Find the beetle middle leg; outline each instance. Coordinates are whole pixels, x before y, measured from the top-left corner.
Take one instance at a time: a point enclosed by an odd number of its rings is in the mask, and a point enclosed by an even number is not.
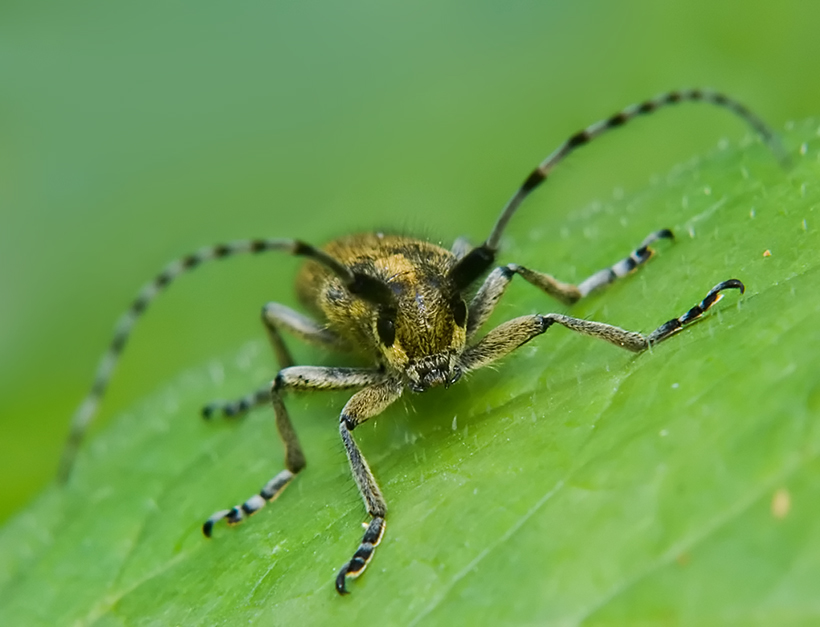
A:
[[[650,245],[660,239],[673,239],[673,234],[667,228],[652,233],[628,256],[609,267],[595,273],[577,285],[565,283],[547,274],[535,271],[516,264],[510,264],[495,269],[487,278],[471,302],[469,309],[467,332],[468,338],[472,337],[484,324],[505,292],[513,276],[517,274],[529,283],[537,287],[549,295],[566,304],[573,304],[593,291],[605,286],[629,274],[648,261],[655,254]]]
[[[506,322],[492,330],[482,339],[463,353],[461,360],[462,369],[466,372],[487,366],[510,353],[535,337],[543,333],[551,326],[557,323],[571,330],[607,341],[617,346],[637,353],[642,352],[665,340],[699,318],[723,297],[722,291],[729,289],[738,289],[742,294],[746,289],[738,279],[730,279],[719,284],[710,290],[704,299],[681,316],[665,322],[652,332],[646,335],[604,323],[580,319],[556,313],[523,316]]]
[[[294,478],[306,465],[305,457],[281,395],[284,390],[339,390],[369,386],[384,380],[385,375],[377,369],[320,367],[312,366],[296,366],[281,370],[270,387],[269,395],[274,408],[277,431],[285,447],[285,468],[266,483],[259,493],[246,500],[243,504],[214,513],[203,525],[203,533],[210,538],[214,524],[224,518],[231,525],[239,523],[278,497]]]
[[[281,304],[271,302],[262,307],[262,321],[265,327],[272,347],[281,370],[294,365],[294,361],[282,338],[281,331],[285,331],[307,343],[333,350],[342,351],[348,349],[343,341],[334,333],[310,318]],[[203,417],[210,418],[217,414],[227,417],[238,417],[255,407],[271,402],[270,383],[234,401],[213,401],[201,409]]]

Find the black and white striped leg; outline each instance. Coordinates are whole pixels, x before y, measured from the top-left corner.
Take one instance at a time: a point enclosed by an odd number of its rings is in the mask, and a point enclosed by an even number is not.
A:
[[[271,384],[269,383],[264,386],[249,394],[241,398],[234,401],[214,401],[203,407],[201,411],[203,418],[210,419],[215,416],[220,415],[226,418],[233,418],[240,417],[252,409],[256,407],[271,403],[271,397],[270,392]]]
[[[255,495],[248,499],[242,504],[229,509],[219,511],[212,515],[203,525],[202,529],[205,536],[211,538],[213,526],[220,520],[224,518],[230,526],[237,524],[258,511],[268,503],[276,499],[290,483],[293,479],[306,465],[306,460],[286,408],[282,401],[280,393],[281,386],[278,376],[270,391],[270,395],[275,414],[277,430],[285,448],[285,468],[274,477]]]
[[[381,412],[401,395],[403,388],[399,381],[386,380],[381,383],[366,388],[355,394],[347,403],[341,414],[339,428],[352,473],[368,513],[372,518],[358,548],[351,559],[340,569],[335,584],[338,594],[347,594],[345,583],[347,577],[357,577],[362,573],[372,559],[375,548],[380,542],[384,532],[387,506],[373,474],[352,436],[352,430],[358,425]]]
[[[621,260],[609,268],[604,269],[594,274],[580,283],[578,289],[581,298],[586,296],[593,291],[610,284],[618,279],[626,276],[651,259],[655,252],[649,246],[660,239],[675,239],[672,231],[668,229],[663,229],[652,233],[642,242],[640,246],[627,257]]]
[[[295,473],[287,469],[282,471],[266,484],[259,493],[251,497],[240,506],[236,506],[230,509],[219,511],[212,515],[203,525],[203,532],[206,537],[211,537],[214,524],[224,518],[229,525],[234,525],[240,523],[247,517],[255,513],[267,504],[278,497],[295,477]]]
[[[223,519],[230,525],[238,524],[278,497],[294,478],[306,465],[306,460],[281,395],[284,390],[290,389],[313,390],[337,390],[363,387],[384,381],[384,375],[377,370],[358,368],[331,368],[308,366],[297,366],[281,370],[268,392],[274,410],[277,430],[285,449],[285,468],[269,481],[258,494],[253,496],[240,505],[214,513],[203,525],[203,533],[210,538],[214,524]]]
[[[312,319],[290,308],[274,302],[266,304],[262,310],[262,320],[281,369],[295,365],[294,361],[281,336],[281,332],[285,332],[309,344],[327,349],[343,351],[350,349],[338,335]]]
[[[578,332],[607,341],[622,348],[635,352],[641,352],[661,342],[680,330],[686,325],[696,320],[722,298],[721,292],[727,289],[738,289],[742,294],[745,290],[743,283],[736,279],[732,279],[722,282],[714,287],[700,303],[692,308],[682,316],[671,320],[665,323],[648,335],[629,331],[607,324],[564,316],[560,314],[548,314],[543,317],[550,322],[556,323]]]
[[[682,316],[665,323],[648,335],[626,330],[609,324],[575,318],[555,313],[540,315],[523,316],[509,321],[492,330],[476,344],[470,347],[461,355],[460,366],[464,372],[480,369],[504,357],[535,337],[543,333],[554,324],[559,324],[573,331],[609,342],[619,347],[635,352],[641,352],[666,339],[700,317],[722,298],[722,291],[728,289],[738,289],[742,294],[745,289],[740,280],[732,279],[723,282],[714,287],[701,302]]]
[[[723,282],[715,286],[700,303],[693,307],[683,315],[678,318],[668,321],[650,334],[647,339],[650,345],[656,344],[666,339],[679,331],[686,325],[698,319],[715,304],[720,301],[723,297],[722,291],[728,289],[738,289],[742,295],[745,291],[745,287],[743,283],[736,279],[731,279]]]
[[[335,583],[336,589],[338,593],[343,595],[348,593],[345,583],[347,578],[356,578],[365,570],[371,559],[376,548],[380,543],[384,533],[386,524],[384,518],[378,516],[373,518],[367,527],[361,542],[352,559],[341,568],[337,576]]]
[[[349,347],[335,334],[310,318],[283,305],[271,302],[265,305],[262,310],[262,319],[281,370],[294,365],[291,355],[283,341],[280,331],[284,331],[307,343],[332,350],[346,351]],[[206,405],[201,412],[205,419],[218,415],[228,418],[239,417],[256,407],[270,402],[270,383],[268,385],[233,401],[214,401]]]
[[[597,272],[577,285],[562,282],[550,275],[532,270],[516,264],[509,264],[495,269],[487,278],[470,304],[467,329],[468,338],[472,337],[484,324],[505,292],[514,275],[517,274],[529,283],[540,289],[550,296],[566,304],[573,304],[593,291],[609,284],[618,279],[626,276],[648,261],[655,254],[650,245],[660,239],[672,239],[674,234],[668,229],[663,229],[652,233],[629,255],[612,266]]]

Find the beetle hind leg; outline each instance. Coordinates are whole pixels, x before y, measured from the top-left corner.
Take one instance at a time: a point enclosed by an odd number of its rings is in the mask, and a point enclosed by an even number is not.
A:
[[[234,525],[241,522],[247,517],[255,513],[268,503],[276,499],[290,483],[296,474],[286,469],[279,473],[264,486],[260,492],[247,500],[241,505],[228,509],[219,511],[212,515],[203,525],[203,532],[206,537],[211,537],[213,526],[224,518],[229,525]]]
[[[268,384],[255,391],[234,401],[214,401],[204,406],[201,411],[203,418],[210,419],[216,415],[220,415],[226,418],[233,418],[240,417],[255,407],[271,403],[270,384]]]
[[[280,378],[276,379],[269,392],[275,413],[277,430],[285,448],[285,468],[264,485],[258,494],[254,495],[241,504],[229,509],[221,510],[213,514],[203,525],[202,529],[205,537],[211,537],[213,526],[224,518],[229,525],[237,524],[258,511],[268,503],[276,499],[290,483],[293,479],[306,465],[306,460],[289,416],[278,389]]]

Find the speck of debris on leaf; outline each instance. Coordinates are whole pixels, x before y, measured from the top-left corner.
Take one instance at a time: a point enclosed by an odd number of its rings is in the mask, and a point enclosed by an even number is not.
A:
[[[771,503],[771,511],[773,516],[778,519],[784,519],[788,514],[791,507],[791,497],[789,491],[785,488],[779,488],[773,495]]]

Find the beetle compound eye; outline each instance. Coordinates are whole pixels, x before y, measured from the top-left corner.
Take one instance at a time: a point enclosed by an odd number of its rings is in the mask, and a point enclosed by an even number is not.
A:
[[[467,308],[465,302],[459,297],[455,302],[453,306],[453,314],[456,325],[460,327],[464,327],[466,323],[467,317]]]
[[[395,340],[395,324],[392,318],[380,316],[377,321],[377,332],[380,340],[384,346],[388,347],[392,346]]]

